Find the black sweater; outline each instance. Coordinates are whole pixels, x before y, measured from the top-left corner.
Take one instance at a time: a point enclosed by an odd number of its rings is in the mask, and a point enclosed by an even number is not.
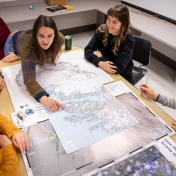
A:
[[[126,37],[124,41],[121,45],[116,56],[112,51],[113,46],[114,48],[114,44],[113,40],[115,36],[114,36],[111,34],[109,34],[107,47],[106,45],[105,47],[102,42],[102,41],[104,38],[103,36],[104,34],[98,30],[85,48],[85,58],[90,62],[97,66],[100,61],[111,61],[117,68],[116,73],[118,73],[120,74],[130,82],[131,82],[132,74],[132,69],[133,63],[132,59],[133,51],[135,44],[135,40],[134,36],[130,34]],[[98,50],[102,53],[103,57],[99,57],[94,54],[93,52],[95,51]]]

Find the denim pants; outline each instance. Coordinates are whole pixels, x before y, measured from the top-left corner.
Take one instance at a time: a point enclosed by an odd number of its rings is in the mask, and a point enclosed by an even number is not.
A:
[[[10,52],[14,52],[13,43],[12,37],[11,34],[10,34],[7,39],[4,47],[4,53],[6,57],[9,53]]]

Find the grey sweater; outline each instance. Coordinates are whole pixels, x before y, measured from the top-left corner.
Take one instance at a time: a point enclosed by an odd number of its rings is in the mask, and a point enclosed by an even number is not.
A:
[[[167,106],[171,108],[176,109],[176,99],[172,97],[171,99],[171,97],[167,97],[163,95],[159,94],[159,96],[157,100],[157,102],[162,104],[163,106]]]

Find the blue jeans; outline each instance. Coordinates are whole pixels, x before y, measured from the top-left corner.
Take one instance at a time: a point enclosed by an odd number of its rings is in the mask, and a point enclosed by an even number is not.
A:
[[[12,37],[11,34],[10,34],[7,39],[4,47],[4,53],[6,57],[9,53],[10,52],[14,52],[13,43]]]

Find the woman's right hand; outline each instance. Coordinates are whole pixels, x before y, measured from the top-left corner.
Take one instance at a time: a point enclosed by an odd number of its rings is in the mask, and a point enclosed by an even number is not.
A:
[[[98,66],[104,70],[109,73],[115,74],[117,69],[117,67],[113,65],[113,62],[109,61],[100,61],[98,64]]]
[[[141,84],[140,87],[141,92],[145,94],[149,99],[155,100],[157,97],[157,95],[149,85],[145,84]]]
[[[51,111],[53,112],[59,109],[63,109],[62,110],[65,108],[61,105],[63,104],[61,104],[57,101],[53,99],[50,99],[50,98],[46,96],[42,96],[39,101],[41,102],[39,103],[41,103],[47,108]]]
[[[16,148],[20,149],[21,152],[25,152],[25,151],[29,150],[30,146],[30,141],[28,136],[23,132],[19,132],[15,133],[12,137],[12,141],[15,147],[18,147]]]

